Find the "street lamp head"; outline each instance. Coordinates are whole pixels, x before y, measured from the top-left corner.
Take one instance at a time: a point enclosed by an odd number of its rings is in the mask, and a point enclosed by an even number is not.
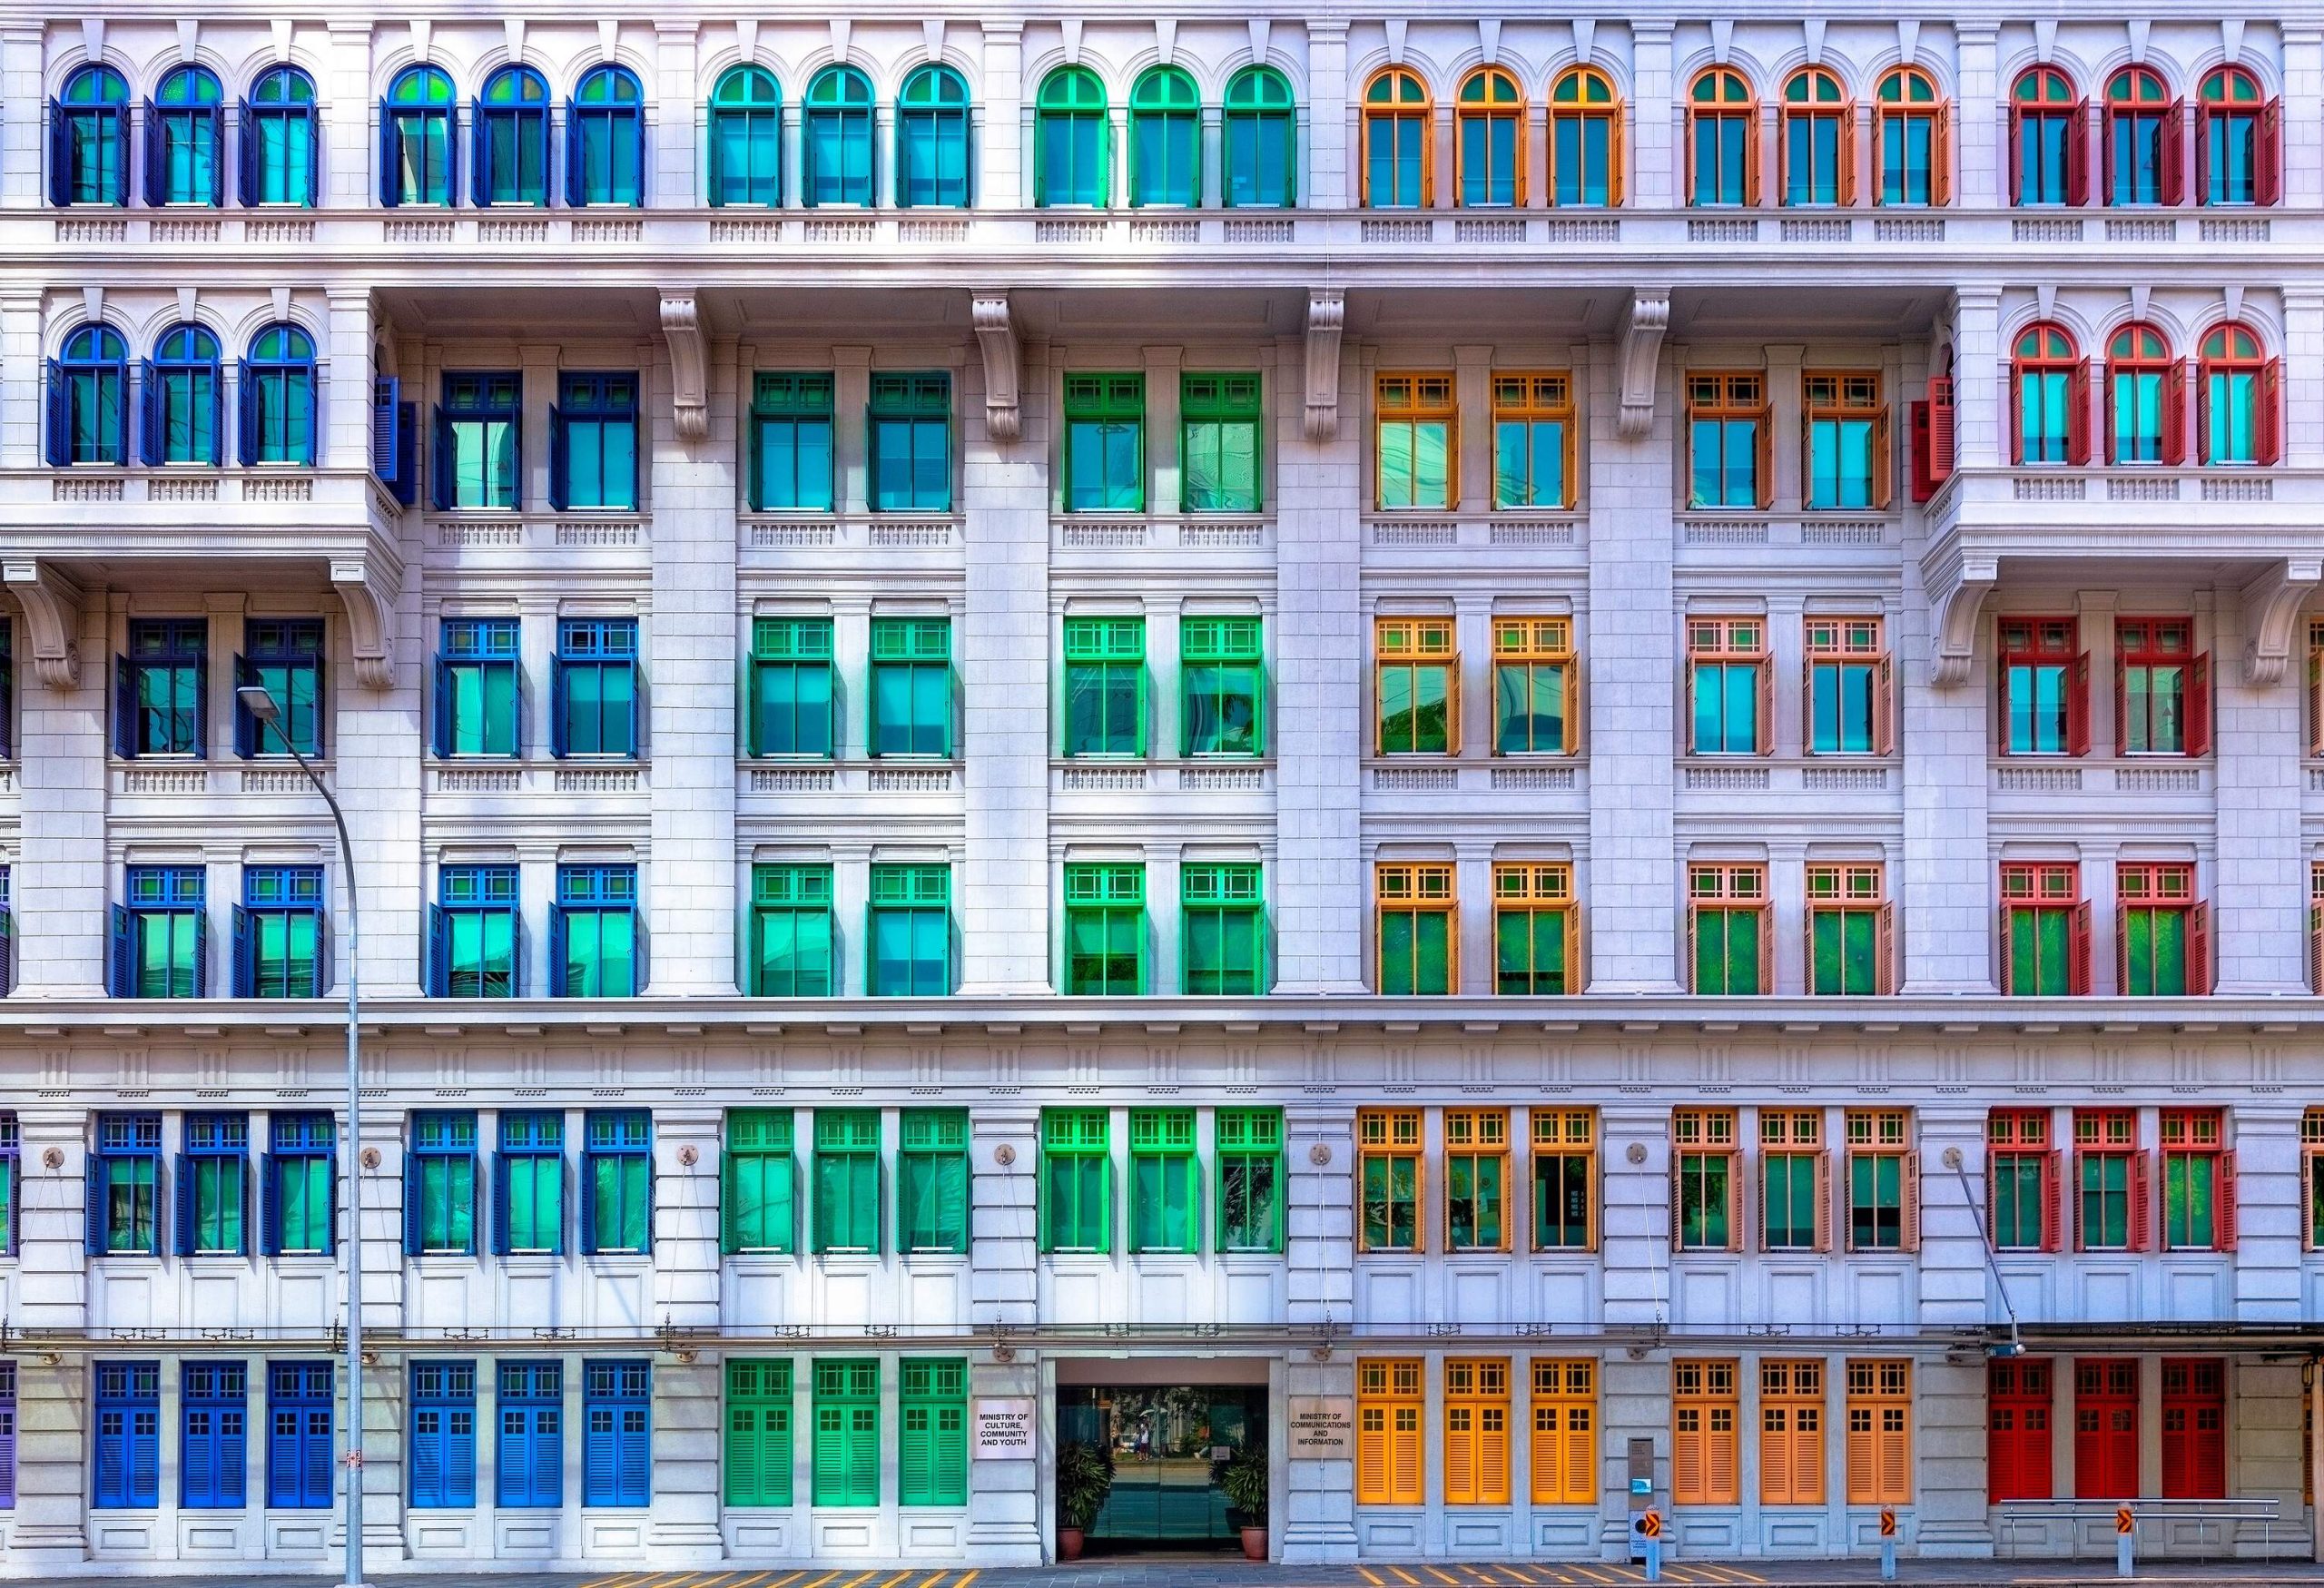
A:
[[[280,708],[268,689],[263,685],[245,685],[238,687],[236,693],[239,703],[252,720],[264,725],[274,725],[280,718]]]

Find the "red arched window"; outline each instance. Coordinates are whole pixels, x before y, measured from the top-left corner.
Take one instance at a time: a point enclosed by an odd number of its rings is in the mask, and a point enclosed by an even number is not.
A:
[[[2107,85],[2103,125],[2104,202],[2115,206],[2171,205],[2183,202],[2183,107],[2172,98],[2159,74],[2145,66],[2132,66],[2116,73]]]
[[[2029,69],[2018,78],[2011,99],[2009,128],[2011,201],[2014,205],[2080,205],[2087,202],[2087,104],[2078,97],[2073,81],[2056,68],[2045,65]]]
[[[2172,359],[2167,339],[2153,326],[2142,322],[2123,326],[2109,340],[2105,372],[2105,411],[2109,462],[2181,464],[2185,457],[2185,370]]]
[[[2057,324],[2044,321],[2030,326],[2019,334],[2014,348],[2011,370],[2014,459],[2020,463],[2087,464],[2090,452],[2089,365],[2080,355],[2072,334]]]
[[[2240,204],[2273,205],[2280,202],[2281,142],[2280,101],[2266,98],[2256,75],[2242,67],[2217,67],[2204,78],[2199,92],[2194,128],[2195,143],[2196,202],[2205,205]]]
[[[2203,464],[2272,464],[2280,461],[2281,398],[2280,364],[2265,356],[2259,336],[2240,323],[2215,326],[2201,340],[2198,360],[2197,432]]]
[[[1749,82],[1738,71],[1724,66],[1705,70],[1693,81],[1689,102],[1688,203],[1699,207],[1755,205],[1759,202],[1759,164],[1757,105]]]
[[[1826,67],[1807,67],[1794,74],[1786,84],[1780,108],[1781,199],[1787,206],[1846,206],[1855,202],[1855,113],[1838,77]]]

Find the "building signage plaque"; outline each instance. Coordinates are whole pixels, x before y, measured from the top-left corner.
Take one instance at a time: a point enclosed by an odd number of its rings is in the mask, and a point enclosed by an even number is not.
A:
[[[1290,1456],[1295,1459],[1347,1458],[1352,1453],[1354,1415],[1353,1399],[1345,1396],[1294,1396],[1289,1399]]]
[[[1029,1457],[1034,1448],[1034,1402],[1029,1398],[978,1398],[974,1403],[975,1455],[979,1458]]]

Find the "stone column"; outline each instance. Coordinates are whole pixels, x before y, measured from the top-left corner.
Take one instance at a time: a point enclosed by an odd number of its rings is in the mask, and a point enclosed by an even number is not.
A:
[[[1769,498],[1773,512],[1780,516],[1802,511],[1810,484],[1804,477],[1802,449],[1797,441],[1804,432],[1804,396],[1801,380],[1806,348],[1798,344],[1769,344],[1765,350],[1768,421],[1771,429]]]
[[[44,30],[39,22],[0,28],[0,154],[5,156],[5,174],[0,174],[0,208],[38,209],[46,203],[47,168],[44,145],[47,96],[44,85]]]
[[[12,1566],[35,1579],[70,1573],[88,1559],[89,1539],[85,1525],[92,1430],[90,1426],[91,1375],[88,1359],[75,1356],[49,1366],[44,1356],[28,1354],[18,1358],[15,1500],[9,1551]]]
[[[2243,603],[2230,590],[2212,603],[2211,667],[2217,810],[2217,853],[2210,887],[2216,991],[2241,995],[2297,994],[2307,991],[2307,868],[2296,863],[2301,853],[2302,755],[2308,733],[2302,695],[2305,676],[2298,651],[2275,685],[2255,685],[2242,661],[2249,640]]]
[[[1922,1108],[1916,1115],[1920,1171],[1919,1326],[1930,1332],[1981,1327],[1994,1313],[1988,1293],[1987,1250],[1983,1209],[1970,1199],[1983,1174],[1985,1112],[1978,1107]],[[1925,1555],[1984,1555],[1993,1550],[1986,1507],[1984,1375],[1982,1360],[1957,1366],[1933,1356],[1915,1362],[1916,1478],[1915,1545]]]
[[[1286,1258],[1290,1284],[1287,1321],[1296,1327],[1344,1326],[1353,1320],[1355,1156],[1352,1111],[1342,1103],[1326,1101],[1286,1108]],[[1354,1524],[1354,1360],[1345,1351],[1295,1347],[1287,1365],[1286,1389],[1290,1401],[1319,1399],[1345,1417],[1350,1444],[1343,1452],[1303,1455],[1295,1444],[1290,1448],[1280,1521],[1279,1557],[1285,1564],[1353,1561],[1358,1540]],[[1271,1055],[1280,1064],[1291,1055]],[[1311,1040],[1329,1043],[1327,1034]]]
[[[2010,173],[2003,168],[2006,156],[2000,84],[1997,76],[1995,25],[1985,22],[1957,24],[1957,103],[1954,123],[1958,161],[1952,198],[1954,204],[1973,209],[2001,208],[2008,203]]]
[[[684,1351],[658,1358],[653,1370],[652,1440],[653,1457],[652,1511],[645,1546],[657,1564],[707,1566],[722,1561],[725,1552],[720,1523],[722,1500],[722,1369],[717,1353]]]
[[[380,173],[376,170],[377,143],[375,122],[384,85],[373,83],[371,73],[371,22],[365,20],[329,24],[328,67],[319,89],[321,142],[319,193],[326,208],[368,209],[377,205]]]
[[[89,1384],[85,1359],[63,1356],[53,1365],[40,1353],[17,1354],[16,1505],[9,1556],[36,1576],[76,1565],[86,1558],[88,1541],[84,1527],[89,1463]],[[80,1333],[87,1324],[88,1262],[84,1252],[86,1160],[90,1120],[82,1108],[26,1106],[19,1109],[21,1181],[16,1288],[18,1320],[24,1327]],[[61,1047],[42,1056],[43,1087],[63,1087],[69,1074],[70,1055]],[[46,1161],[53,1151],[59,1159],[53,1169]]]
[[[2237,1248],[2233,1255],[2235,1322],[2250,1325],[2287,1325],[2299,1322],[2302,1314],[2304,1220],[2299,1108],[2296,1103],[2270,1107],[2248,1101],[2235,1106],[2232,1120],[2237,1175]]]
[[[1037,1441],[1022,1456],[990,1457],[975,1453],[970,1466],[970,1514],[967,1540],[970,1557],[980,1567],[1042,1564],[1043,1544],[1039,1519],[1039,1463]],[[1015,1353],[1009,1361],[972,1359],[970,1364],[971,1438],[975,1434],[974,1411],[976,1402],[990,1398],[1029,1401],[1037,1404],[1040,1392],[1039,1363],[1029,1353]]]
[[[1308,166],[1301,193],[1306,207],[1322,211],[1352,208],[1357,188],[1351,140],[1347,47],[1348,23],[1344,19],[1310,20],[1307,25],[1308,104],[1302,108],[1308,120]]]
[[[2282,27],[2282,204],[2289,209],[2313,209],[2324,196],[2324,113],[2319,113],[2319,96],[2324,94],[2324,33],[2312,21],[2287,19]]]
[[[1147,517],[1175,515],[1183,510],[1183,459],[1181,456],[1181,375],[1184,364],[1184,348],[1173,345],[1157,345],[1141,349],[1146,421],[1147,479],[1146,506]],[[1176,675],[1164,675],[1157,665],[1152,673],[1157,679]]]
[[[1666,22],[1633,23],[1632,101],[1629,107],[1630,161],[1625,207],[1636,209],[1667,209],[1683,202],[1684,195],[1676,192],[1683,164],[1676,158],[1671,25]]]
[[[113,645],[104,593],[94,588],[78,592],[78,611],[64,605],[59,616],[77,626],[77,673],[67,687],[54,687],[30,668],[22,677],[18,781],[21,829],[41,840],[25,845],[15,863],[19,993],[34,996],[100,996],[104,992],[110,892],[105,841],[108,775],[107,692],[112,672]],[[70,587],[50,583],[50,591],[71,596]],[[53,582],[57,577],[44,565],[39,572]]]
[[[831,350],[834,371],[832,445],[834,473],[834,499],[841,515],[862,515],[870,511],[870,476],[868,403],[873,349],[867,344],[836,345]]]
[[[647,202],[660,208],[691,208],[702,201],[696,169],[699,145],[696,110],[704,92],[697,57],[697,25],[693,20],[664,20],[655,23],[655,114],[649,129],[651,173],[640,173],[654,196]]]
[[[1038,1107],[1014,1104],[979,1107],[972,1115],[970,1152],[972,1246],[977,1258],[971,1271],[971,1317],[975,1328],[1025,1327],[1036,1321]],[[1015,1055],[1012,1049],[997,1053],[993,1072],[1015,1074]]]
[[[1029,174],[1024,169],[1020,120],[1022,92],[1022,21],[980,20],[983,52],[983,66],[979,123],[977,199],[980,207],[1006,210],[1027,204],[1030,200]]]
[[[1600,1153],[1603,1169],[1600,1238],[1604,1264],[1605,1321],[1611,1326],[1667,1322],[1671,1313],[1669,1286],[1670,1220],[1669,1112],[1665,1107],[1640,1103],[1608,1107],[1600,1111]],[[1643,1154],[1632,1162],[1633,1147]]]

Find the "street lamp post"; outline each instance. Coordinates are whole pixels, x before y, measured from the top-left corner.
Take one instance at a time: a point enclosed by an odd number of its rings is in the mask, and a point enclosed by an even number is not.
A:
[[[346,988],[345,1138],[350,1189],[349,1226],[343,1246],[347,1280],[347,1325],[345,1334],[347,1394],[345,1479],[345,1585],[361,1588],[363,1577],[361,1426],[362,1401],[360,1191],[360,1091],[359,1021],[359,911],[353,845],[343,813],[329,787],[280,725],[280,707],[264,685],[245,685],[236,690],[240,705],[261,729],[274,728],[274,739],[290,755],[325,803],[335,824],[347,890],[348,915],[344,976]]]

